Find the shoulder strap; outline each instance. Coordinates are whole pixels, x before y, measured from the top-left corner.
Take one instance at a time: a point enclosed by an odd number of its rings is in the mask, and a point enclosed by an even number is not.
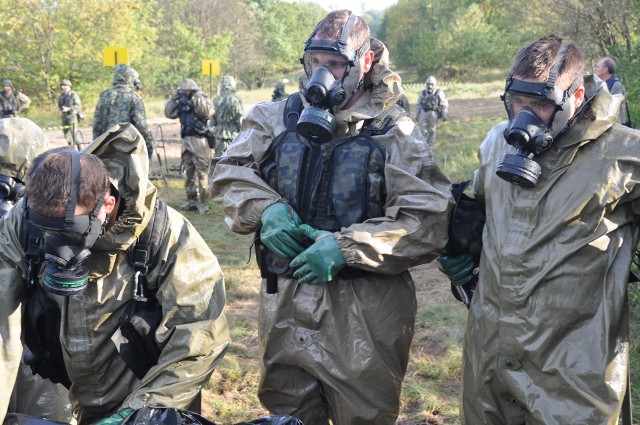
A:
[[[408,116],[405,110],[401,107],[394,105],[385,116],[371,120],[360,130],[360,135],[367,136],[373,136],[385,134],[393,127],[402,116]]]
[[[23,211],[23,218],[20,224],[20,230],[19,234],[20,242],[25,252],[25,257],[27,261],[27,275],[26,281],[29,286],[33,286],[37,284],[37,280],[40,268],[43,258],[42,243],[43,245],[43,235],[41,230],[37,226],[33,226],[28,219],[28,214],[26,206],[26,197],[24,203],[25,207]]]
[[[130,260],[135,272],[135,278],[137,282],[141,276],[143,279],[144,288],[136,288],[136,294],[144,298],[144,290],[149,283],[146,277],[149,270],[157,266],[159,259],[159,247],[161,246],[168,222],[168,215],[166,203],[158,198],[155,206],[153,215],[147,226],[134,244],[130,249]]]
[[[299,118],[301,112],[303,108],[302,101],[300,97],[300,94],[296,92],[291,94],[287,99],[284,110],[283,115],[283,121],[289,131],[295,131],[297,122]]]

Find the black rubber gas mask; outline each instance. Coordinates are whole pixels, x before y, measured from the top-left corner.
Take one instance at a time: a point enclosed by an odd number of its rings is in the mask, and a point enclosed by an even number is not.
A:
[[[344,106],[355,92],[360,88],[363,82],[360,76],[360,59],[363,53],[370,49],[368,41],[358,50],[354,49],[349,40],[349,36],[357,17],[355,14],[351,14],[341,34],[340,40],[328,40],[314,39],[318,26],[313,32],[305,44],[304,55],[300,60],[308,80],[302,89],[302,94],[310,105],[302,111],[295,129],[298,133],[309,140],[321,143],[327,142],[331,140],[337,124],[333,114]],[[334,75],[341,73],[343,77],[337,81]]]
[[[512,74],[507,78],[505,91],[501,98],[504,103],[509,119],[508,125],[503,134],[507,143],[517,149],[516,154],[505,154],[501,159],[496,172],[498,176],[511,183],[530,189],[536,185],[541,172],[541,168],[534,158],[550,148],[554,141],[568,130],[572,112],[570,107],[571,97],[579,86],[581,79],[576,79],[569,89],[563,90],[555,86],[555,82],[562,68],[568,46],[563,44],[557,56],[546,83],[527,82],[515,78]],[[530,107],[523,106],[525,98],[531,104],[536,105],[535,109],[544,110],[553,109],[549,122],[542,121],[533,111]]]
[[[44,236],[44,258],[45,262],[44,275],[41,282],[44,288],[56,294],[69,296],[83,293],[88,283],[89,270],[83,263],[91,254],[90,249],[103,232],[103,225],[97,217],[102,207],[107,188],[107,182],[105,182],[105,189],[91,213],[86,215],[74,215],[77,204],[80,179],[80,152],[74,151],[68,151],[72,162],[70,199],[66,208],[65,217],[49,217],[38,214],[27,206],[27,217],[31,224],[37,226],[42,232]]]
[[[23,195],[24,189],[24,185],[19,181],[5,175],[0,175],[0,217],[4,216],[14,205],[17,200]]]

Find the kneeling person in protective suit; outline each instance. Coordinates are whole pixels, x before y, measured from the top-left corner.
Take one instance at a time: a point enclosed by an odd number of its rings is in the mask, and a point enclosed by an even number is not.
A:
[[[32,161],[35,157],[49,149],[49,145],[44,132],[33,122],[25,118],[5,118],[0,121],[0,218],[5,215],[23,195],[26,172]],[[8,413],[18,414],[42,418],[48,420],[64,422],[71,422],[71,405],[68,395],[68,391],[63,385],[54,383],[39,376],[33,374],[30,367],[21,362],[19,368],[8,409]]]
[[[117,424],[133,410],[150,404],[185,409],[197,395],[226,351],[229,335],[224,313],[225,293],[223,276],[215,256],[186,219],[157,199],[157,190],[147,178],[148,164],[144,140],[132,124],[121,124],[110,129],[81,152],[65,148],[48,151],[35,158],[28,172],[24,198],[0,220],[0,236],[4,243],[0,255],[0,274],[5,285],[0,286],[0,320],[23,332],[28,350],[24,356],[25,362],[41,375],[69,387],[74,414],[79,424]],[[0,352],[0,379],[11,386],[20,361],[20,331],[2,335],[3,348]],[[38,234],[43,246],[28,242],[26,255],[21,238]],[[0,410],[7,408],[8,396],[0,393]],[[20,303],[26,306],[21,320]]]
[[[212,187],[215,201],[221,205],[232,230],[239,233],[260,232],[259,255],[264,280],[261,293],[260,336],[263,353],[263,369],[259,392],[260,401],[273,413],[293,415],[309,425],[372,423],[394,424],[398,415],[400,386],[407,368],[416,312],[415,289],[408,268],[434,259],[447,241],[447,214],[453,203],[448,181],[435,163],[420,130],[396,103],[401,94],[400,77],[387,67],[388,52],[381,42],[371,37],[365,21],[348,10],[332,11],[315,29],[304,46],[304,87],[285,101],[257,104],[245,118],[242,130],[216,165]]]

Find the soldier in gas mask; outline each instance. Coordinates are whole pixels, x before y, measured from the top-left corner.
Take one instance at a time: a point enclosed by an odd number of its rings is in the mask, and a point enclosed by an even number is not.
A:
[[[21,358],[39,375],[68,386],[74,414],[79,424],[118,425],[132,411],[147,405],[185,409],[198,394],[225,353],[229,336],[224,310],[225,300],[224,279],[216,258],[187,219],[158,199],[156,189],[148,178],[148,160],[144,139],[131,123],[114,126],[81,152],[66,147],[46,151],[34,159],[26,175],[25,195],[0,221],[0,239],[4,242],[0,254],[0,328],[2,349],[0,353],[0,381],[11,389]],[[5,391],[0,393],[0,411],[6,411],[10,397]],[[21,333],[28,349],[21,355]]]
[[[0,217],[4,216],[24,194],[24,183],[27,170],[34,158],[49,149],[48,142],[44,133],[36,124],[25,118],[8,118],[0,120]],[[71,405],[67,390],[63,385],[52,382],[32,373],[31,368],[23,363],[20,363],[8,410],[9,413],[33,416],[49,420],[67,422],[71,421]]]
[[[259,392],[260,400],[271,412],[295,416],[308,425],[365,423],[394,424],[399,412],[399,388],[406,370],[416,314],[415,290],[408,268],[432,260],[446,242],[447,216],[452,203],[449,182],[436,165],[419,128],[396,103],[402,93],[400,76],[388,68],[388,51],[380,41],[371,37],[367,23],[346,9],[328,13],[305,42],[301,61],[304,71],[300,93],[290,95],[287,101],[258,103],[245,118],[241,132],[217,164],[212,185],[214,200],[221,206],[230,229],[239,233],[258,232],[260,239],[256,245],[263,278],[260,335],[264,367]]]
[[[207,96],[202,93],[196,82],[186,77],[179,85],[177,91],[165,105],[164,111],[166,117],[180,120],[180,133],[183,141],[181,154],[182,166],[186,177],[185,186],[187,201],[181,206],[181,210],[194,210],[201,214],[206,214],[209,210],[208,170],[211,150],[212,146],[208,142],[206,136],[208,119],[212,116],[215,110],[213,105]]]
[[[514,59],[502,97],[509,119],[493,127],[481,145],[474,185],[475,198],[486,211],[477,285],[470,305],[463,357],[462,424],[611,424],[618,423],[629,365],[629,313],[626,297],[630,265],[638,240],[640,217],[640,133],[616,123],[623,97],[611,95],[601,81],[586,93],[584,79],[584,57],[577,46],[551,34],[522,47]],[[461,277],[461,258],[442,258],[443,269],[461,284],[468,280]],[[471,264],[466,269],[470,275],[478,265]]]
[[[425,131],[428,145],[433,148],[436,142],[436,124],[438,120],[447,121],[448,117],[448,102],[443,90],[438,87],[437,81],[434,76],[429,76],[425,83],[426,88],[420,92],[416,107],[416,120]]]

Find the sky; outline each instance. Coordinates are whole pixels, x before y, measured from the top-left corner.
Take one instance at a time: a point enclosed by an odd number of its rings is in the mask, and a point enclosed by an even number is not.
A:
[[[297,0],[303,2],[312,2],[320,5],[329,11],[339,9],[348,9],[360,15],[364,10],[383,10],[390,6],[396,4],[399,0]]]

